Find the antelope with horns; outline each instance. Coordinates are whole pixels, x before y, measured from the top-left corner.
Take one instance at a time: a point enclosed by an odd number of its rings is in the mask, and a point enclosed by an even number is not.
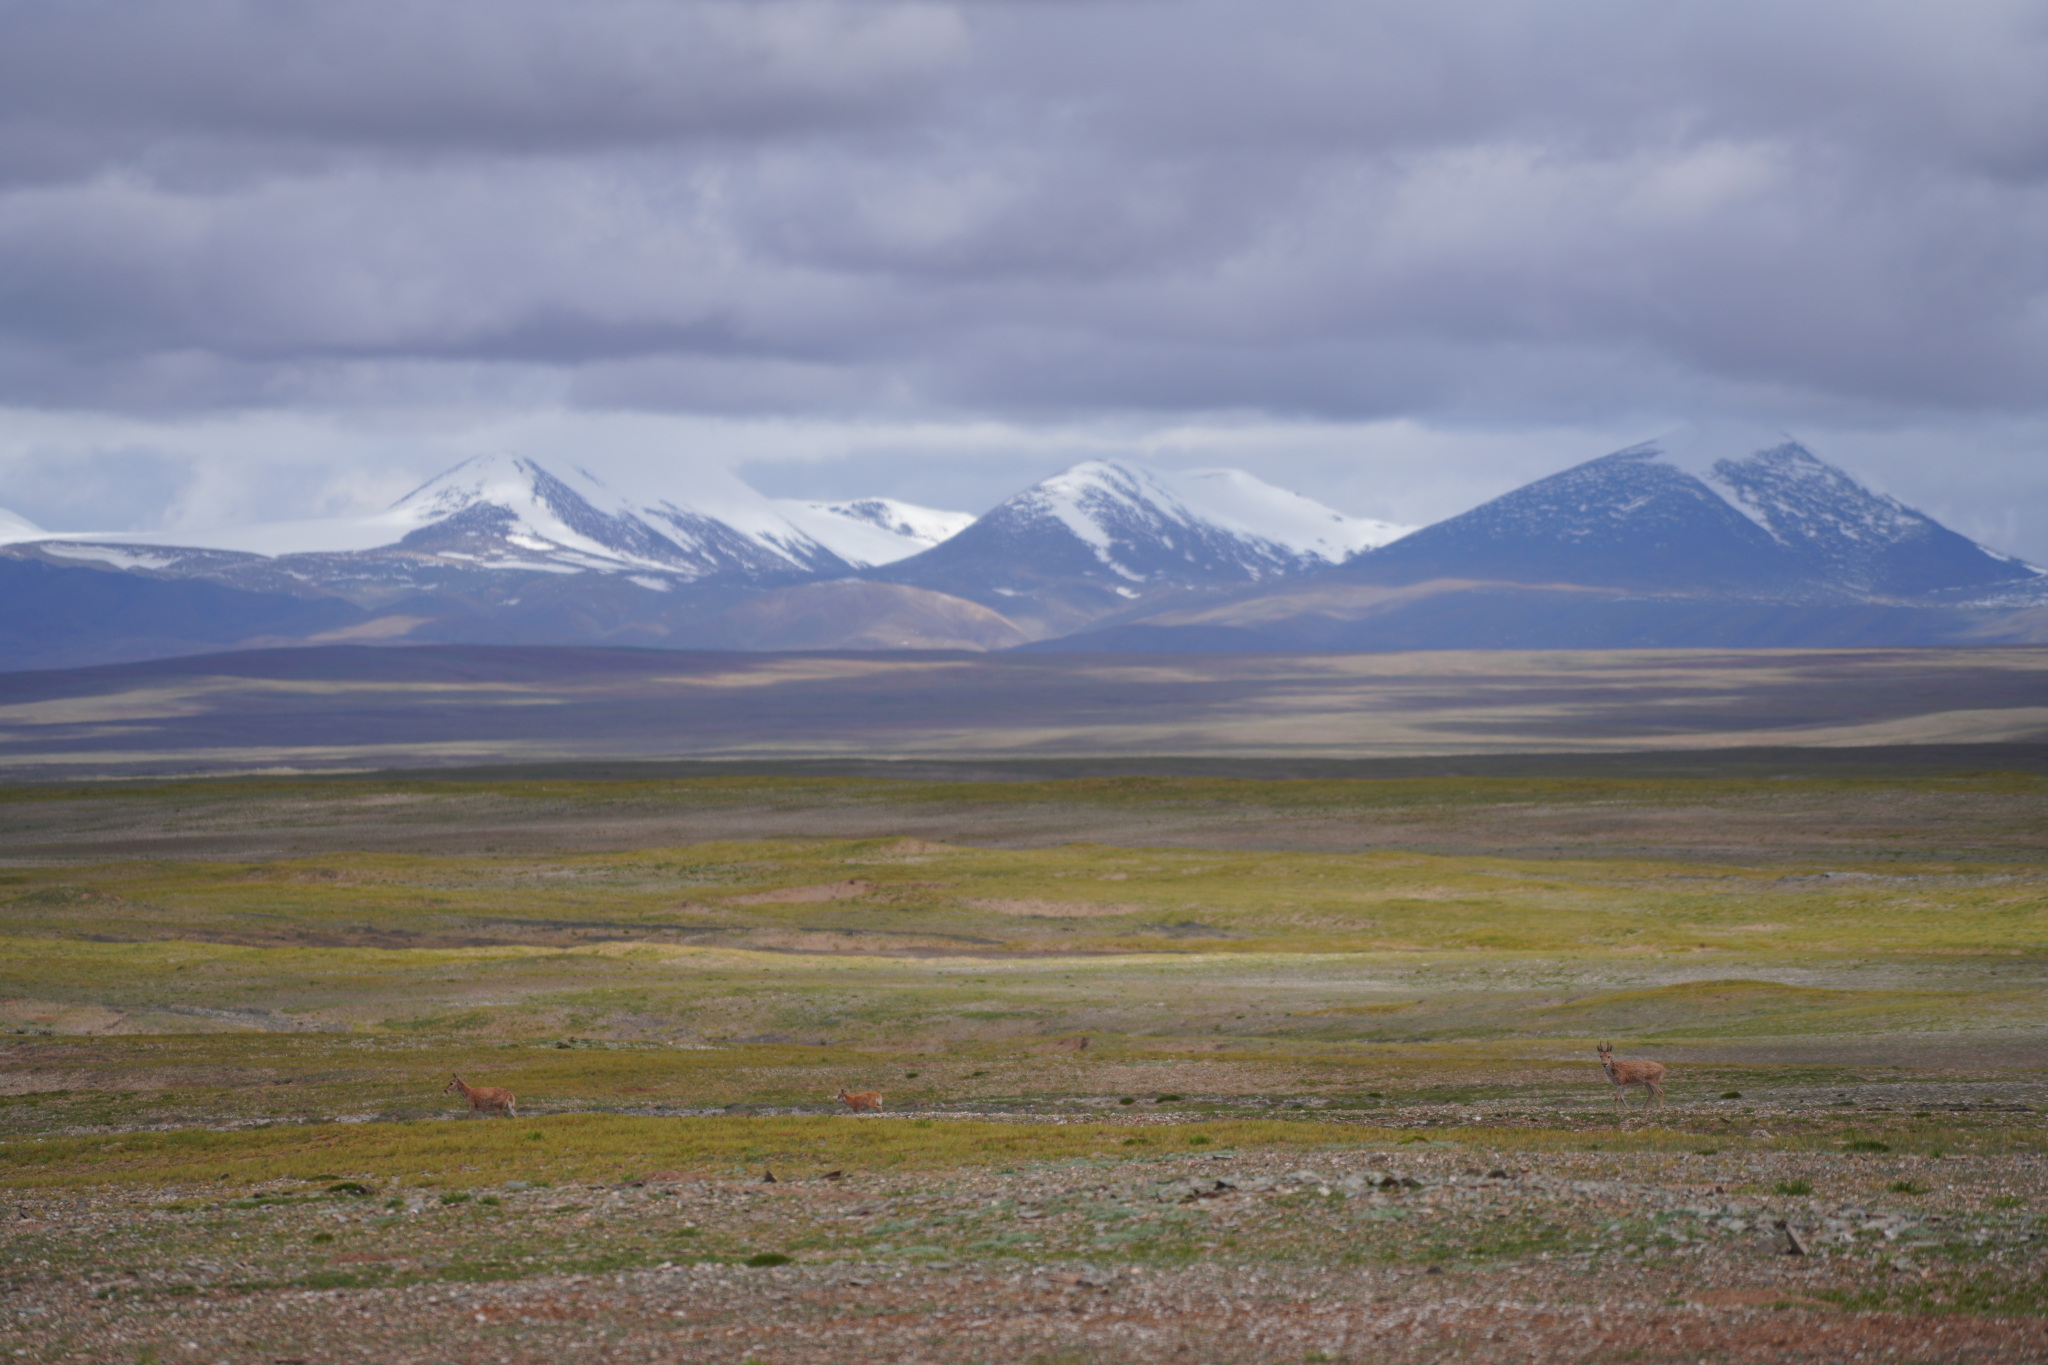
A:
[[[444,1087],[443,1094],[458,1092],[467,1100],[472,1111],[479,1114],[495,1112],[510,1117],[517,1117],[515,1098],[510,1090],[499,1087],[474,1087],[467,1084],[458,1075],[454,1075],[448,1085]]]
[[[1613,1085],[1617,1110],[1621,1107],[1624,1087],[1639,1085],[1645,1088],[1645,1109],[1649,1108],[1653,1098],[1660,1108],[1663,1102],[1662,1082],[1667,1070],[1662,1064],[1646,1061],[1622,1060],[1614,1056],[1611,1044],[1601,1043],[1597,1049],[1605,1075]]]
[[[844,1103],[854,1112],[870,1111],[880,1113],[882,1097],[879,1092],[870,1092],[848,1093],[842,1086],[835,1098]]]

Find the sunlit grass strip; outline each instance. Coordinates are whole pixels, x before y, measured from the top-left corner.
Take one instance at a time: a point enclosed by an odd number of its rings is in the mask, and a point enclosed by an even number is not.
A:
[[[1272,1148],[1380,1150],[1394,1162],[1415,1143],[1452,1144],[1494,1151],[1585,1150],[1591,1137],[1607,1152],[1679,1153],[1698,1146],[1699,1136],[1666,1129],[1602,1132],[1482,1127],[1434,1132],[1300,1121],[1245,1120],[1162,1126],[790,1117],[674,1119],[601,1115],[564,1115],[517,1121],[483,1120],[311,1125],[234,1131],[190,1130],[28,1140],[0,1144],[0,1189],[54,1189],[117,1185],[260,1184],[279,1180],[341,1177],[431,1185],[488,1186],[514,1179],[556,1183],[685,1176],[757,1175],[766,1167],[798,1180],[837,1168],[850,1174],[1010,1165],[1101,1157],[1124,1158]]]

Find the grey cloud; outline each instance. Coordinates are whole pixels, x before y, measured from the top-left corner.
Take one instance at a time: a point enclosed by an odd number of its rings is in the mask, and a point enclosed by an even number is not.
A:
[[[8,127],[0,146],[21,169],[42,175],[89,157],[162,165],[223,165],[205,154],[205,140],[398,152],[528,152],[689,139],[769,137],[902,115],[961,56],[963,35],[953,10],[922,2],[592,0],[572,6],[524,0],[370,0],[342,5],[305,0],[172,0],[143,7],[114,0],[0,1],[0,118]]]
[[[530,403],[739,415],[1036,422],[1261,413],[1314,422],[1409,417],[1476,427],[1622,428],[1726,410],[1809,431],[1958,433],[1994,414],[2032,431],[2048,396],[2048,10],[2016,0],[1923,4],[1499,0],[1427,6],[1384,0],[974,0],[970,3],[443,0],[333,5],[300,0],[0,1],[0,404],[154,410]]]

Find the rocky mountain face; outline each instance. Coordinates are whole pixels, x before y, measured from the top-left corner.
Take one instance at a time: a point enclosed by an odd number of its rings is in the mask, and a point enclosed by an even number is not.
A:
[[[1735,458],[1717,459],[1703,480],[1768,533],[1805,579],[1826,591],[1879,600],[1909,600],[1933,595],[1964,593],[2034,580],[2041,576],[2025,563],[1989,550],[1889,496],[1872,492],[1790,440]]]
[[[1975,544],[1888,496],[1875,494],[1790,439],[1735,456],[1719,455],[1698,469],[1701,452],[1670,440],[1643,443],[1547,477],[1348,562],[1342,575],[1355,581],[1391,584],[1457,578],[1524,584],[1558,584],[1794,601],[1909,599],[1940,591],[2034,578],[2034,569]]]

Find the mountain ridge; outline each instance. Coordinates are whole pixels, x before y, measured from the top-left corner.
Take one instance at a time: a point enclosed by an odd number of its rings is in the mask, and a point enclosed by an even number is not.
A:
[[[1123,584],[1149,582],[1145,600],[1156,605],[1195,585],[1269,580],[1321,565],[1403,529],[1350,517],[1237,471],[1201,471],[1180,479],[1095,462],[1078,465],[1007,501],[1059,524],[1058,546],[1079,556],[1072,565],[1042,564],[1044,545],[1010,555],[1020,588],[981,584],[943,564],[921,580],[916,562],[978,528],[1001,541],[1003,522],[882,498],[806,502],[767,499],[728,474],[712,473],[670,497],[619,489],[585,467],[549,468],[523,456],[497,455],[464,460],[370,517],[254,527],[213,537],[211,546],[179,544],[176,534],[62,535],[30,528],[0,555],[65,571],[208,583],[253,594],[343,601],[359,612],[344,627],[383,642],[575,642],[682,648],[1005,648],[1114,615],[1141,595]],[[111,662],[184,648],[155,635],[106,641],[97,661]],[[57,573],[38,581],[89,602],[107,586]],[[25,635],[0,660],[22,667],[39,657]],[[196,649],[235,642],[204,631],[187,643]],[[276,611],[252,601],[247,611],[267,621]]]
[[[1682,429],[1533,481],[1469,510],[1288,584],[1134,613],[1029,648],[1153,652],[1428,649],[1934,645],[2048,641],[2048,572],[1972,542],[1891,496],[1874,492],[1781,432],[1732,446],[1725,436]]]
[[[1993,643],[2048,640],[2048,573],[1971,541],[1830,464],[1787,435],[1683,430],[1579,463],[1419,530],[1345,515],[1238,470],[1171,471],[1087,460],[1020,490],[979,518],[882,498],[823,501],[766,498],[720,470],[679,475],[664,494],[615,487],[591,471],[502,454],[463,461],[372,517],[245,528],[210,547],[174,544],[168,533],[65,537],[0,512],[0,559],[29,598],[0,620],[0,667],[113,662],[251,644],[282,645],[341,638],[386,643],[598,644],[664,648],[1224,651]],[[168,592],[177,583],[211,585],[204,594]]]

